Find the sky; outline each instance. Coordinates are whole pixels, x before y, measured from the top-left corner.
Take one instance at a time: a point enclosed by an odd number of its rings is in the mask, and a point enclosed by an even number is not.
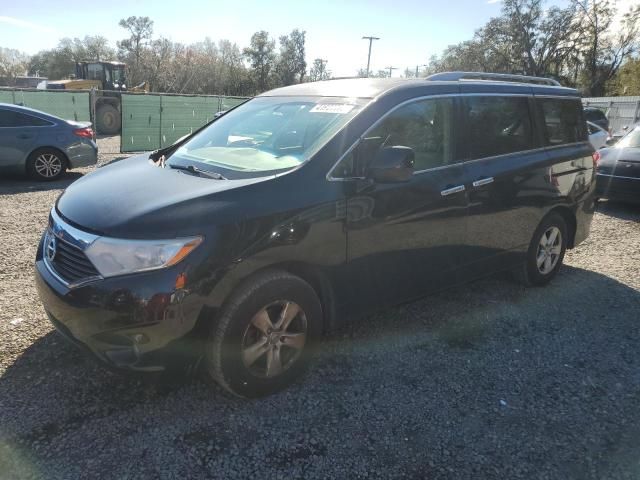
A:
[[[372,44],[371,70],[376,71],[390,66],[394,67],[393,76],[399,76],[407,67],[415,71],[416,65],[426,64],[431,55],[440,53],[449,45],[471,38],[475,30],[483,26],[491,17],[499,15],[502,0],[315,0],[244,0],[240,1],[186,0],[167,2],[163,0],[110,0],[106,2],[92,2],[76,7],[71,3],[36,0],[11,1],[0,0],[0,47],[17,49],[32,54],[40,50],[54,48],[62,37],[105,36],[115,48],[115,41],[126,37],[126,32],[118,26],[119,19],[130,16],[149,16],[154,22],[154,38],[161,36],[187,44],[201,41],[207,36],[214,40],[227,39],[237,43],[242,48],[248,45],[252,33],[266,29],[274,39],[296,28],[307,31],[306,44],[308,65],[316,58],[328,59],[328,68],[334,76],[354,76],[359,68],[366,68],[368,43],[362,36],[381,37]],[[616,0],[623,7],[640,2],[640,0]],[[548,5],[564,4],[567,0],[549,0]]]

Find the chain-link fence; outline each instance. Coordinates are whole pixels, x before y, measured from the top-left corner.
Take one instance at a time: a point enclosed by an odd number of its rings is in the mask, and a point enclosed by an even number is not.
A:
[[[78,121],[92,121],[90,94],[88,91],[60,91],[29,89],[0,89],[0,103],[4,103],[20,105],[42,111],[64,119]]]
[[[228,110],[247,100],[243,97],[232,97],[188,95],[152,94],[141,95],[137,94],[123,94],[121,98],[122,116],[121,152],[129,152],[153,150],[170,145],[183,136],[191,133],[212,120],[217,112]]]
[[[584,98],[583,103],[585,107],[593,107],[598,108],[604,112],[609,121],[611,131],[615,134],[621,132],[623,127],[632,125],[640,120],[640,96],[632,96],[628,97],[600,97]]]

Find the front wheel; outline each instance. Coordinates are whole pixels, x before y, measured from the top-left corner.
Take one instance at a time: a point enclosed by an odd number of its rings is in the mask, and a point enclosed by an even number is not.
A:
[[[519,280],[526,285],[532,285],[541,286],[547,284],[557,273],[562,263],[565,254],[568,238],[566,222],[561,215],[553,213],[544,218],[533,235],[527,254],[526,263],[516,272]]]
[[[248,282],[229,300],[212,332],[211,339],[207,348],[207,368],[210,376],[231,393],[243,397],[258,397],[273,393],[287,386],[304,373],[320,335],[322,322],[322,309],[316,293],[310,285],[300,278],[286,272],[272,271],[261,274]]]

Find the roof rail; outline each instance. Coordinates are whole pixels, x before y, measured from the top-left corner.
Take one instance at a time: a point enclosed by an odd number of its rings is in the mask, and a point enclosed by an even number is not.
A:
[[[457,72],[444,72],[431,75],[425,78],[432,81],[449,81],[472,80],[478,80],[497,81],[521,83],[529,83],[542,85],[561,86],[559,82],[553,79],[548,78],[522,75],[478,72]]]

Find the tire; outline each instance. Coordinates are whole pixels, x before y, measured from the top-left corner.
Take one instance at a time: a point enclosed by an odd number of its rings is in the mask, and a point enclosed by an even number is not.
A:
[[[282,271],[269,271],[252,278],[229,299],[212,331],[206,350],[206,364],[209,375],[226,390],[237,396],[251,398],[268,395],[283,389],[301,376],[306,370],[322,331],[322,307],[314,289],[301,278]],[[282,317],[283,310],[289,313]]]
[[[40,148],[31,153],[27,160],[27,172],[32,179],[39,181],[52,181],[60,179],[64,174],[68,165],[66,157],[58,150],[51,148]]]
[[[543,219],[537,228],[532,238],[527,254],[526,263],[515,272],[518,280],[526,286],[544,286],[554,278],[561,266],[566,250],[568,235],[567,225],[563,217],[556,213],[552,213]],[[544,259],[541,266],[539,263],[541,259]],[[543,242],[543,235],[546,241]],[[546,247],[541,244],[545,243]]]
[[[120,132],[121,126],[121,118],[120,113],[117,108],[110,104],[101,104],[96,111],[96,124],[97,132],[106,135],[114,135]]]

